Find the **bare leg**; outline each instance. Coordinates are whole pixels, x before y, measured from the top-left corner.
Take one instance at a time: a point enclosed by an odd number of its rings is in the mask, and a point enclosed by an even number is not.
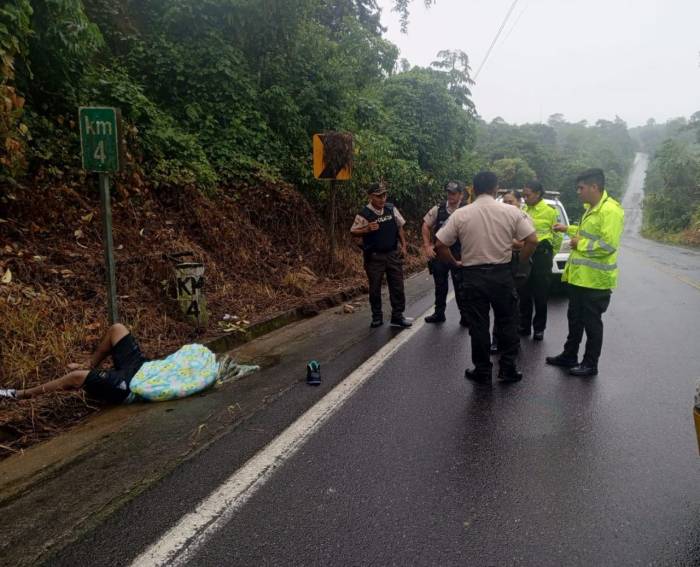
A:
[[[109,356],[113,347],[124,337],[129,334],[128,328],[121,324],[114,324],[108,329],[96,350],[90,358],[89,368],[97,368],[102,361],[108,356]]]
[[[56,379],[44,384],[31,388],[23,390],[17,390],[16,395],[18,399],[29,398],[42,394],[60,390],[66,390],[79,389],[84,383],[89,371],[85,370],[77,370],[69,373],[60,378]]]

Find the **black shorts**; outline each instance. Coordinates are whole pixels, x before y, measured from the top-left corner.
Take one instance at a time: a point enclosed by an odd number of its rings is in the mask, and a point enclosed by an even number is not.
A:
[[[130,394],[129,385],[133,377],[143,364],[147,361],[133,335],[128,334],[119,341],[112,349],[111,354],[115,368],[107,370],[94,369],[89,372],[82,387],[90,396],[109,403],[118,404],[123,403]]]

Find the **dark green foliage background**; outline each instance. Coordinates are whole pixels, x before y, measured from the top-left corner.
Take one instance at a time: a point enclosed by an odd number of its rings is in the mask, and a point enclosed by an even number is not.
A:
[[[511,125],[498,118],[488,123],[479,123],[477,151],[486,157],[497,172],[518,165],[516,172],[532,170],[547,190],[559,191],[571,221],[580,218],[583,210],[575,190],[575,178],[583,170],[594,167],[602,167],[606,176],[606,188],[611,195],[619,199],[624,189],[624,184],[638,144],[630,137],[625,122],[618,118],[613,121],[599,120],[590,127],[586,122],[568,123],[560,113],[549,117],[547,124],[527,124],[519,126]],[[522,187],[522,174],[516,176],[515,187]],[[508,185],[508,178],[503,178],[503,186]],[[520,160],[517,164],[511,163],[514,159]]]
[[[312,179],[311,135],[331,130],[353,132],[356,152],[353,180],[343,186],[340,203],[347,214],[364,199],[363,188],[371,180],[384,179],[394,200],[410,218],[417,219],[439,198],[442,185],[451,178],[468,182],[478,168],[493,168],[503,176],[503,184],[521,185],[528,177],[537,176],[548,189],[559,190],[573,219],[581,212],[572,180],[585,167],[603,167],[611,194],[619,196],[638,141],[633,141],[623,120],[573,124],[554,114],[546,124],[509,125],[499,118],[488,123],[480,119],[471,99],[469,57],[461,51],[441,51],[428,68],[397,65],[398,48],[384,38],[376,0],[33,0],[15,0],[0,10],[0,56],[12,66],[2,83],[12,85],[27,100],[21,115],[13,118],[27,153],[25,181],[40,171],[57,172],[80,168],[80,151],[75,119],[79,105],[113,105],[121,108],[125,122],[129,169],[136,171],[150,184],[174,188],[193,185],[212,196],[243,181],[288,181],[321,208],[326,204],[327,185]],[[395,6],[406,19],[411,1],[397,1]]]
[[[651,158],[645,183],[644,216],[643,233],[647,236],[690,244],[700,245],[700,112],[696,112],[689,119],[677,118],[661,125],[650,119],[645,126],[633,129],[631,133]],[[687,230],[687,235],[681,234]]]

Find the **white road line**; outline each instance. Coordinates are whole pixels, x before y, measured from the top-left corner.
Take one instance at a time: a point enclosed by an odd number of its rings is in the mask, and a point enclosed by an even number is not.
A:
[[[229,522],[237,510],[241,508],[300,447],[399,349],[413,337],[424,325],[423,317],[430,312],[432,308],[419,317],[410,329],[404,330],[348,376],[269,444],[233,474],[221,485],[144,552],[134,560],[131,567],[148,567],[166,565],[186,565],[206,541]],[[448,302],[455,296],[451,292]]]

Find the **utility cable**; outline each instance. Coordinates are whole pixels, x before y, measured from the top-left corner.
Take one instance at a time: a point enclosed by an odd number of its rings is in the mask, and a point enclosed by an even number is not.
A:
[[[506,24],[517,4],[519,0],[514,0],[510,7],[495,36],[489,48],[474,77],[474,80],[476,80],[488,59]]]
[[[525,12],[527,11],[528,5],[525,5],[525,6],[520,13],[516,19],[511,27],[505,35],[502,41],[501,40],[501,45],[504,45],[508,40],[510,36],[514,30],[517,26]]]

